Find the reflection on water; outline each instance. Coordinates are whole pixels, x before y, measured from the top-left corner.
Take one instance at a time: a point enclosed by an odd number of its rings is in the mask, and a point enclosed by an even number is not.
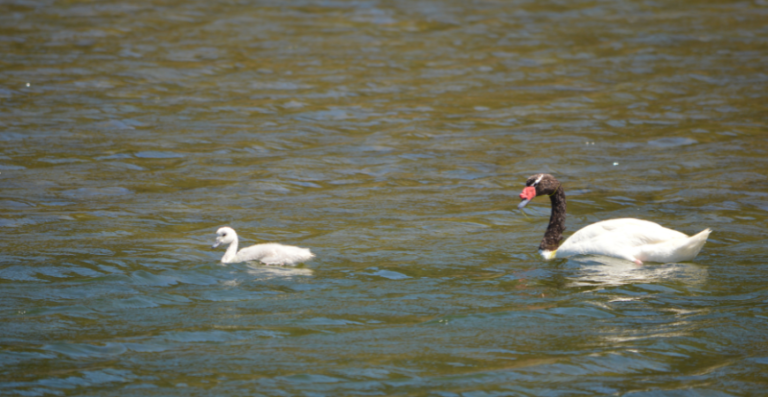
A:
[[[264,280],[268,280],[274,278],[284,278],[288,279],[300,276],[312,276],[313,272],[311,268],[306,268],[282,266],[272,266],[253,263],[249,263],[247,267],[246,273],[255,277],[255,279]]]
[[[569,259],[579,264],[579,271],[571,277],[573,286],[618,286],[626,284],[647,283],[670,283],[679,282],[689,286],[700,286],[706,282],[708,273],[705,266],[688,263],[651,264],[637,265],[632,262],[620,259],[601,256],[584,256]]]
[[[0,4],[0,395],[69,395],[129,396],[354,395],[528,396],[567,395],[760,395],[768,382],[766,255],[768,235],[768,144],[765,1],[480,1],[266,0],[243,2],[138,0],[133,2],[24,0]],[[694,263],[635,266],[589,257],[543,263],[536,251],[550,214],[547,201],[531,202],[525,216],[514,209],[525,177],[549,171],[567,186],[569,232],[606,218],[643,218],[691,235],[709,226],[715,231]],[[298,268],[238,264],[219,266],[222,251],[209,251],[211,232],[226,223],[255,241],[278,241],[310,248],[318,257]]]

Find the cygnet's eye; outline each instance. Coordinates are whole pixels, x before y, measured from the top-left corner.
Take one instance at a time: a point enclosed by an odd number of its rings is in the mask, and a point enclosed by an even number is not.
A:
[[[224,233],[223,232],[222,237],[226,237],[226,233]]]

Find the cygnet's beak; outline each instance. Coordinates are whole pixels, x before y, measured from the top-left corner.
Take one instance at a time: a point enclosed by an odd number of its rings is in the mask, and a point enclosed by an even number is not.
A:
[[[524,188],[520,195],[520,197],[523,201],[518,205],[518,209],[521,209],[527,205],[536,195],[536,188],[532,186],[527,186],[529,187]]]
[[[218,247],[221,243],[221,242],[217,240],[212,246],[211,249],[214,249]]]

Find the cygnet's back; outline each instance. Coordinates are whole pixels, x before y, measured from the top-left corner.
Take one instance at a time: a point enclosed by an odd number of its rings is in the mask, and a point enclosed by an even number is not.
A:
[[[310,259],[316,256],[311,253],[309,249],[292,246],[284,245],[277,243],[265,243],[251,246],[243,249],[238,252],[234,262],[255,261],[259,261],[267,265],[288,265],[292,266]]]

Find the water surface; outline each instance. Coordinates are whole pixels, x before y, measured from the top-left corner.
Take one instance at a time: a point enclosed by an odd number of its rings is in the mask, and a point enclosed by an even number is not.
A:
[[[505,1],[292,1],[222,2],[149,0],[136,2],[36,1],[2,3],[0,10],[0,394],[28,396],[61,395],[436,395],[443,396],[686,395],[728,396],[764,394],[768,370],[766,250],[768,211],[767,6],[765,1],[579,1],[565,2]],[[568,234],[594,221],[636,216],[691,234],[710,226],[715,232],[694,262],[642,265],[592,256],[544,263],[535,252],[549,217],[548,202],[539,198],[522,213],[515,209],[526,177],[537,172],[552,172],[565,184],[568,201]],[[234,226],[245,244],[274,241],[311,248],[318,258],[298,268],[218,264],[223,251],[210,251],[216,228]]]

